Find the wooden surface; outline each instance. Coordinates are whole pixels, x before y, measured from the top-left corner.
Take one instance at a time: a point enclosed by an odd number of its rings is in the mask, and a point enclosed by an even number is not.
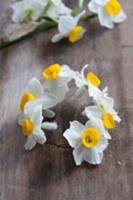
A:
[[[83,39],[72,46],[66,40],[56,45],[50,43],[50,39],[56,29],[45,32],[6,49],[0,51],[0,200],[89,200],[133,200],[133,194],[132,190],[133,186],[133,20],[132,22],[133,11],[132,0],[125,1],[121,0],[122,4],[128,16],[128,20],[124,23],[111,30],[104,29],[94,20],[89,23],[85,23],[88,31]],[[26,152],[23,147],[25,139],[16,123],[16,119],[19,112],[18,108],[20,97],[25,90],[26,83],[34,76],[41,77],[41,73],[43,69],[53,63],[68,64],[75,70],[79,70],[84,64],[88,63],[91,65],[90,70],[98,74],[103,81],[103,86],[109,85],[110,93],[116,100],[116,106],[120,112],[123,122],[111,133],[113,138],[108,149],[105,153],[105,156],[102,165],[94,167],[85,163],[79,167],[75,167],[71,153],[71,150],[62,136],[63,131],[68,127],[68,121],[76,119],[81,119],[80,114],[84,104],[84,99],[76,101],[75,97],[72,95],[74,91],[72,83],[71,98],[67,98],[62,104],[58,106],[57,119],[59,123],[59,129],[55,132],[47,134],[48,138],[48,143],[42,147],[38,145],[32,152]],[[14,0],[0,0],[0,14],[2,14]]]

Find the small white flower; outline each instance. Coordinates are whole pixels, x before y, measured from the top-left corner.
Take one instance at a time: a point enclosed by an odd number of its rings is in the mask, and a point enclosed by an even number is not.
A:
[[[35,21],[39,18],[48,2],[48,0],[22,0],[24,1],[20,1],[15,3],[11,6],[14,12],[12,18],[12,20],[16,23],[21,23],[27,21]]]
[[[33,108],[37,105],[42,105],[42,108],[46,110],[47,109],[54,107],[57,103],[57,98],[49,93],[44,91],[42,86],[40,82],[37,78],[36,79],[35,77],[31,79],[28,84],[27,92],[21,97],[20,106],[21,113],[18,119],[18,124],[21,124],[25,116],[24,113],[24,109],[26,113],[26,109],[27,111],[26,107],[28,107],[28,113],[30,109],[32,113]]]
[[[100,119],[92,119],[89,121],[84,125],[77,121],[74,121],[70,123],[70,128],[68,129],[64,132],[64,136],[67,140],[69,144],[73,149],[74,147],[73,154],[74,160],[76,164],[77,165],[81,165],[82,162],[85,161],[92,164],[99,164],[102,162],[103,156],[103,151],[107,148],[108,144],[108,140],[105,137],[106,132]]]
[[[74,76],[76,86],[78,87],[82,95],[82,90],[84,94],[85,90],[87,92],[89,92],[89,96],[95,98],[93,99],[97,98],[97,94],[98,96],[100,91],[98,87],[100,86],[101,82],[101,81],[94,73],[90,72],[85,76],[85,72],[86,68],[88,68],[89,65],[86,65],[82,68],[81,73],[77,72],[75,74],[75,78]]]
[[[62,39],[64,38],[68,38],[68,39],[71,43],[75,43],[77,41],[82,38],[85,32],[85,30],[82,26],[78,25],[77,25],[79,20],[85,13],[85,11],[83,11],[83,12],[76,16],[77,17],[73,17],[70,15],[62,16],[59,18],[59,22],[58,27],[59,33],[53,36],[52,41],[54,43],[58,42]]]
[[[98,118],[102,119],[102,120],[104,124],[105,128],[110,129],[115,128],[115,121],[120,122],[121,122],[121,120],[114,108],[114,102],[113,98],[109,97],[107,92],[107,88],[106,87],[103,91],[99,91],[98,96],[97,94],[97,98],[95,98],[95,101],[97,105],[91,106],[86,107],[84,111],[84,112],[87,116],[89,118],[93,118],[91,117]]]
[[[91,0],[88,5],[88,6],[90,10],[91,11],[98,14],[98,17],[101,25],[106,27],[108,28],[112,28],[114,27],[114,23],[119,23],[123,22],[126,18],[126,15],[122,8],[121,4],[117,1],[119,0]]]
[[[61,15],[67,15],[71,14],[72,10],[66,6],[65,5],[65,4],[60,1],[51,1],[54,3],[50,5],[45,14],[47,16],[54,19],[58,19]]]
[[[25,115],[25,119],[23,121],[22,125],[23,133],[27,138],[27,140],[24,146],[26,150],[30,150],[34,148],[37,143],[42,144],[44,144],[46,141],[46,137],[44,133],[41,129],[42,119],[43,121],[42,112],[42,106],[40,105],[38,105],[34,107],[32,111],[26,109]]]
[[[50,66],[42,73],[45,79],[44,87],[52,94],[56,96],[59,103],[60,102],[64,99],[64,98],[68,90],[68,88],[67,83],[72,80],[74,76],[74,72],[68,67],[70,66],[64,65],[60,66],[59,64],[54,64]]]

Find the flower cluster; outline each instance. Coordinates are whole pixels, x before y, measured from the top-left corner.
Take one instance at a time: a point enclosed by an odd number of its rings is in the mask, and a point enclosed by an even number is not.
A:
[[[64,100],[65,96],[69,89],[68,84],[73,79],[77,88],[76,96],[81,97],[83,94],[88,96],[85,98],[93,97],[93,105],[87,105],[81,114],[87,117],[87,121],[84,125],[78,121],[70,121],[70,127],[65,131],[63,135],[73,149],[73,154],[74,160],[76,165],[80,165],[84,161],[93,164],[101,164],[103,156],[103,151],[107,148],[109,141],[111,137],[109,130],[115,128],[116,122],[120,122],[121,120],[114,108],[114,100],[109,96],[107,87],[102,90],[98,87],[101,85],[101,81],[93,72],[89,72],[86,76],[84,71],[88,69],[88,65],[84,66],[80,73],[71,69],[69,66],[65,65],[53,64],[44,70],[42,74],[44,81],[41,85],[40,81],[36,78],[32,78],[28,84],[26,94],[25,92],[21,98],[20,105],[21,112],[17,122],[22,126],[23,133],[27,138],[25,145],[25,149],[30,150],[37,144],[35,143],[44,144],[46,141],[46,136],[44,132],[46,130],[55,130],[58,126],[56,122],[47,122],[46,119],[48,118],[52,118],[56,115],[51,109],[59,103]]]
[[[98,16],[99,21],[102,27],[103,26],[108,28],[112,28],[114,27],[114,23],[118,23],[122,22],[126,19],[126,15],[122,8],[122,7],[118,0],[92,0],[88,2],[89,14],[87,9],[84,8],[84,2],[83,0],[79,0],[77,6],[73,10],[65,5],[61,0],[22,0],[17,2],[12,5],[12,8],[14,12],[12,18],[13,22],[18,23],[24,23],[36,22],[36,23],[49,21],[53,21],[58,27],[58,33],[52,37],[51,41],[54,43],[58,42],[64,38],[68,38],[69,42],[74,43],[80,39],[82,38],[86,31],[84,27],[81,25],[79,25],[79,21],[81,18],[85,19],[89,19],[95,16]]]

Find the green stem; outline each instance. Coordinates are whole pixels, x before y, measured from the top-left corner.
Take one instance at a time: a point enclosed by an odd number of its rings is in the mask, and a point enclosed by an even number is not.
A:
[[[84,20],[89,20],[98,16],[97,15],[96,13],[94,13],[84,16],[83,17]]]

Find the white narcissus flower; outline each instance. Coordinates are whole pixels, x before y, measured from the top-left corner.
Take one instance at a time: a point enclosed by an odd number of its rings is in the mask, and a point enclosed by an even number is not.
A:
[[[64,98],[68,90],[68,88],[67,83],[71,81],[72,80],[74,76],[74,72],[68,67],[70,66],[64,65],[60,66],[59,64],[54,64],[45,69],[44,72],[42,74],[45,79],[44,86],[47,91],[56,96],[58,102],[61,102]]]
[[[24,146],[26,150],[30,150],[34,148],[37,143],[42,144],[44,144],[46,141],[46,137],[44,133],[41,128],[42,120],[43,120],[42,113],[42,106],[40,105],[35,106],[32,110],[28,110],[28,106],[25,110],[26,111],[25,114],[25,118],[22,123],[22,127],[23,133],[27,138],[27,140]]]
[[[78,25],[77,25],[79,20],[85,13],[85,11],[82,12],[78,15],[76,17],[70,16],[72,15],[61,16],[59,19],[58,30],[59,28],[59,33],[53,36],[52,38],[52,42],[54,43],[58,42],[62,39],[64,38],[68,38],[68,39],[71,43],[75,43],[77,41],[82,38],[85,32],[85,30],[82,26]]]
[[[99,93],[95,99],[96,105],[86,107],[84,111],[83,112],[89,119],[93,118],[97,118],[102,119],[104,125],[106,129],[111,129],[115,128],[115,121],[120,122],[121,122],[121,118],[119,117],[117,112],[115,111],[114,106],[114,102],[113,98],[109,97],[107,91],[106,87],[105,90],[99,92]]]
[[[119,23],[123,22],[126,18],[126,15],[122,8],[122,7],[118,0],[91,0],[88,5],[90,11],[94,12],[94,13],[98,14],[98,17],[101,25],[106,27],[108,28],[112,28],[114,27],[114,23]]]
[[[97,119],[93,119],[89,121],[84,125],[77,121],[74,121],[70,123],[70,128],[65,131],[64,134],[63,134],[66,139],[71,147],[74,149],[73,152],[74,162],[75,160],[76,165],[81,165],[83,161],[85,161],[91,164],[95,164],[93,165],[99,164],[102,162],[103,156],[103,151],[107,148],[108,144],[108,140],[106,138],[104,134],[105,130],[101,121],[102,120]]]
[[[86,65],[82,68],[81,73],[77,72],[75,72],[75,78],[74,76],[76,86],[79,88],[79,93],[80,91],[82,95],[82,90],[84,94],[84,92],[89,92],[89,96],[94,98],[94,100],[97,96],[98,94],[99,96],[100,89],[98,88],[101,84],[101,80],[92,72],[89,72],[85,77],[85,73],[86,67],[87,69],[89,65],[88,64]]]
[[[27,92],[23,94],[22,98],[21,96],[20,107],[21,113],[18,119],[18,123],[21,124],[23,120],[24,116],[25,117],[24,113],[25,107],[28,107],[28,111],[29,109],[31,110],[37,105],[42,105],[43,110],[44,109],[48,109],[54,107],[57,103],[57,98],[54,96],[44,91],[42,86],[40,82],[37,78],[35,78],[35,77],[31,79],[28,84]]]
[[[53,19],[58,19],[60,16],[65,15],[70,15],[72,11],[71,9],[66,6],[65,5],[65,4],[60,1],[51,1],[54,3],[51,3],[46,12],[45,15]]]
[[[42,13],[48,2],[48,0],[22,0],[24,1],[19,1],[15,3],[11,6],[14,12],[12,18],[12,19],[15,23],[19,23],[31,21],[35,21],[39,18]]]

